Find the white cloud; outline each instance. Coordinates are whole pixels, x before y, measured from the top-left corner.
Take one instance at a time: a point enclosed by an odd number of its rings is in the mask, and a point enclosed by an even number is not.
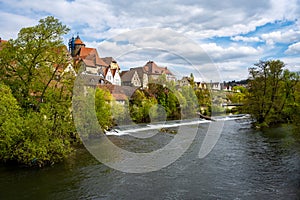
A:
[[[231,40],[235,41],[250,42],[261,42],[262,40],[258,37],[251,37],[237,36],[233,36],[235,37],[231,37]]]
[[[297,10],[299,6],[298,4],[299,4],[298,0],[288,0],[290,1],[284,0],[271,0],[270,2],[272,6],[268,13],[269,14],[273,14],[271,15],[278,19],[295,19],[295,15],[296,17],[298,15]]]
[[[296,42],[298,43],[295,43],[289,46],[288,49],[284,52],[287,54],[300,54],[300,42]]]
[[[38,20],[33,19],[16,14],[11,13],[3,12],[0,11],[0,19],[4,19],[5,20],[0,20],[1,33],[0,37],[2,37],[2,39],[6,39],[6,40],[10,39],[14,38],[13,39],[17,38],[17,35],[20,29],[24,27],[30,26],[34,24],[37,24]]]
[[[250,46],[238,46],[222,47],[218,45],[215,43],[210,43],[206,44],[203,44],[202,46],[206,51],[210,57],[211,56],[213,59],[214,60],[219,61],[221,60],[234,59],[238,58],[241,59],[244,57],[255,56],[259,55],[262,51],[262,49],[261,48],[257,48],[257,49]]]
[[[300,72],[300,58],[299,56],[297,57],[287,57],[279,58],[286,64],[286,68],[290,70],[290,71],[299,72]]]
[[[152,27],[171,28],[187,35],[193,38],[201,38],[217,36],[231,36],[249,32],[266,23],[278,19],[274,17],[274,12],[271,16],[268,12],[274,6],[267,1],[261,1],[241,2],[236,0],[222,3],[216,0],[204,1],[189,1],[185,2],[179,1],[167,1],[163,4],[158,1],[102,1],[92,0],[88,1],[82,0],[77,0],[72,2],[62,1],[44,0],[42,4],[36,0],[12,0],[6,3],[10,7],[25,11],[29,15],[36,17],[40,13],[41,17],[45,13],[53,14],[59,18],[64,22],[70,24],[72,28],[78,28],[77,25],[86,25],[84,28],[84,34],[88,34],[92,35],[97,33],[100,38],[102,31],[109,27],[116,31],[119,29],[133,29],[141,27]],[[278,12],[280,13],[286,11],[286,10]]]
[[[300,40],[300,30],[289,29],[287,30],[283,29],[285,30],[279,31],[275,31],[268,33],[262,34],[261,37],[264,41],[265,40],[268,45],[273,45],[276,43],[290,43],[295,42]]]
[[[248,62],[244,60],[245,61],[232,61],[217,63],[218,66],[220,66],[220,73],[222,77],[223,80],[243,80],[248,78],[248,69],[251,65],[250,63],[250,66]]]

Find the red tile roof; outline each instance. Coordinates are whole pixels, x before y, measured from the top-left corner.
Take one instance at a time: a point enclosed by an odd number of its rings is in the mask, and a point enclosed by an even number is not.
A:
[[[86,58],[93,50],[97,50],[94,48],[82,47],[80,48],[79,57],[82,58]]]
[[[96,67],[94,61],[89,59],[83,59],[83,61],[85,64],[86,65],[90,67]]]
[[[83,47],[84,48],[83,51],[87,51],[82,53],[82,57],[86,59],[84,60],[92,60],[94,63],[95,68],[97,66],[95,65],[107,67],[109,66],[99,57],[96,49],[94,48],[88,48],[93,50],[84,50],[87,48]],[[83,54],[88,53],[88,55],[86,56]]]

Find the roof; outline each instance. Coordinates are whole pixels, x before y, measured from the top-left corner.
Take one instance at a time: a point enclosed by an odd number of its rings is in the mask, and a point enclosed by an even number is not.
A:
[[[96,65],[98,65],[108,67],[106,63],[98,56],[98,55],[97,53],[96,60]]]
[[[84,64],[90,67],[96,67],[94,61],[89,59],[83,59]]]
[[[121,80],[124,82],[131,82],[132,79],[135,73],[137,73],[136,70],[131,70],[127,71],[123,71],[121,75]]]
[[[111,69],[120,69],[119,65],[118,65],[116,60],[114,58],[110,57],[103,57],[105,58],[101,58],[105,63],[111,67]]]
[[[83,81],[80,83],[86,86],[88,85],[92,86],[96,86],[99,82],[99,81],[101,78],[101,77],[97,75],[85,74],[80,74],[79,78],[80,76],[80,79],[78,80]]]
[[[77,44],[84,45],[84,44],[80,38],[79,35],[78,35],[75,40],[74,44]]]
[[[89,51],[89,54],[86,56],[85,57],[86,60],[92,60],[94,63],[95,68],[97,66],[95,65],[107,67],[109,66],[99,57],[96,49],[94,48],[88,48],[92,50],[88,51],[90,50],[83,50],[87,52]],[[82,48],[86,49],[85,47]]]
[[[137,87],[125,86],[121,86],[115,85],[108,84],[104,85],[98,85],[99,88],[104,88],[109,90],[112,95],[116,95],[121,94],[126,96],[127,99],[131,98],[131,97],[135,91],[136,91]],[[120,95],[119,97],[121,97]]]
[[[105,58],[100,58],[108,65],[110,65],[113,61],[116,62],[112,57],[103,57]]]
[[[98,88],[104,89],[108,89],[108,90],[117,101],[120,100],[122,100],[123,101],[128,99],[126,95],[122,89],[122,87],[121,86],[106,84],[108,85],[98,85]]]
[[[137,71],[137,73],[139,77],[140,80],[143,80],[143,76],[146,72],[147,73],[145,69],[142,67],[137,67],[135,68],[131,68],[130,71]]]
[[[82,58],[86,58],[93,50],[97,50],[94,48],[82,47],[80,48],[79,57]]]
[[[164,74],[162,73],[169,75],[173,75],[169,69],[166,68],[168,67],[161,67],[157,66],[157,64],[153,61],[148,61],[144,67],[143,66],[144,70],[148,73],[146,74]]]

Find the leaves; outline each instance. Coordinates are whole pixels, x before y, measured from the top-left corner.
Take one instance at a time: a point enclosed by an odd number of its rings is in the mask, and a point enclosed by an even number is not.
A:
[[[46,17],[45,19],[41,19],[38,25],[21,29],[16,40],[10,40],[0,52],[1,71],[0,80],[6,85],[0,84],[1,99],[0,104],[0,112],[3,113],[0,118],[0,159],[3,161],[15,161],[19,163],[31,166],[41,166],[58,162],[67,157],[72,150],[71,144],[77,140],[71,112],[71,100],[74,77],[67,73],[63,73],[64,68],[69,64],[69,60],[66,49],[63,45],[62,35],[68,32],[68,28],[53,17]]]
[[[249,91],[246,96],[245,101],[245,107],[248,113],[252,115],[254,119],[256,119],[258,125],[262,125],[267,126],[278,123],[287,122],[291,121],[293,116],[292,111],[296,102],[294,97],[296,93],[295,92],[295,88],[298,83],[299,85],[299,76],[296,74],[284,69],[285,65],[282,61],[278,60],[271,60],[269,61],[261,61],[255,65],[257,67],[250,68],[249,71],[250,78],[249,85]]]
[[[100,125],[103,130],[106,130],[112,126],[113,122],[110,103],[112,99],[112,97],[109,91],[105,89],[101,89],[97,88],[95,92],[95,108],[98,121]]]

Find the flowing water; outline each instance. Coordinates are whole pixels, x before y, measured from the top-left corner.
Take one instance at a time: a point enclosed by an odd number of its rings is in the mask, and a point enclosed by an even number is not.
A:
[[[175,162],[169,166],[158,171],[139,174],[128,174],[111,169],[100,163],[84,149],[79,149],[74,157],[69,159],[64,163],[41,169],[28,169],[4,166],[0,166],[0,199],[87,199],[300,199],[300,152],[296,146],[290,145],[286,136],[289,132],[288,128],[281,127],[270,129],[264,132],[252,129],[246,120],[229,120],[225,122],[221,137],[212,151],[203,159],[197,158],[200,146],[208,127],[208,123],[200,124],[197,136],[187,152]],[[138,152],[146,152],[166,145],[174,135],[166,133],[159,133],[154,136],[146,139],[133,137],[129,135],[109,136],[112,141],[121,147]]]

